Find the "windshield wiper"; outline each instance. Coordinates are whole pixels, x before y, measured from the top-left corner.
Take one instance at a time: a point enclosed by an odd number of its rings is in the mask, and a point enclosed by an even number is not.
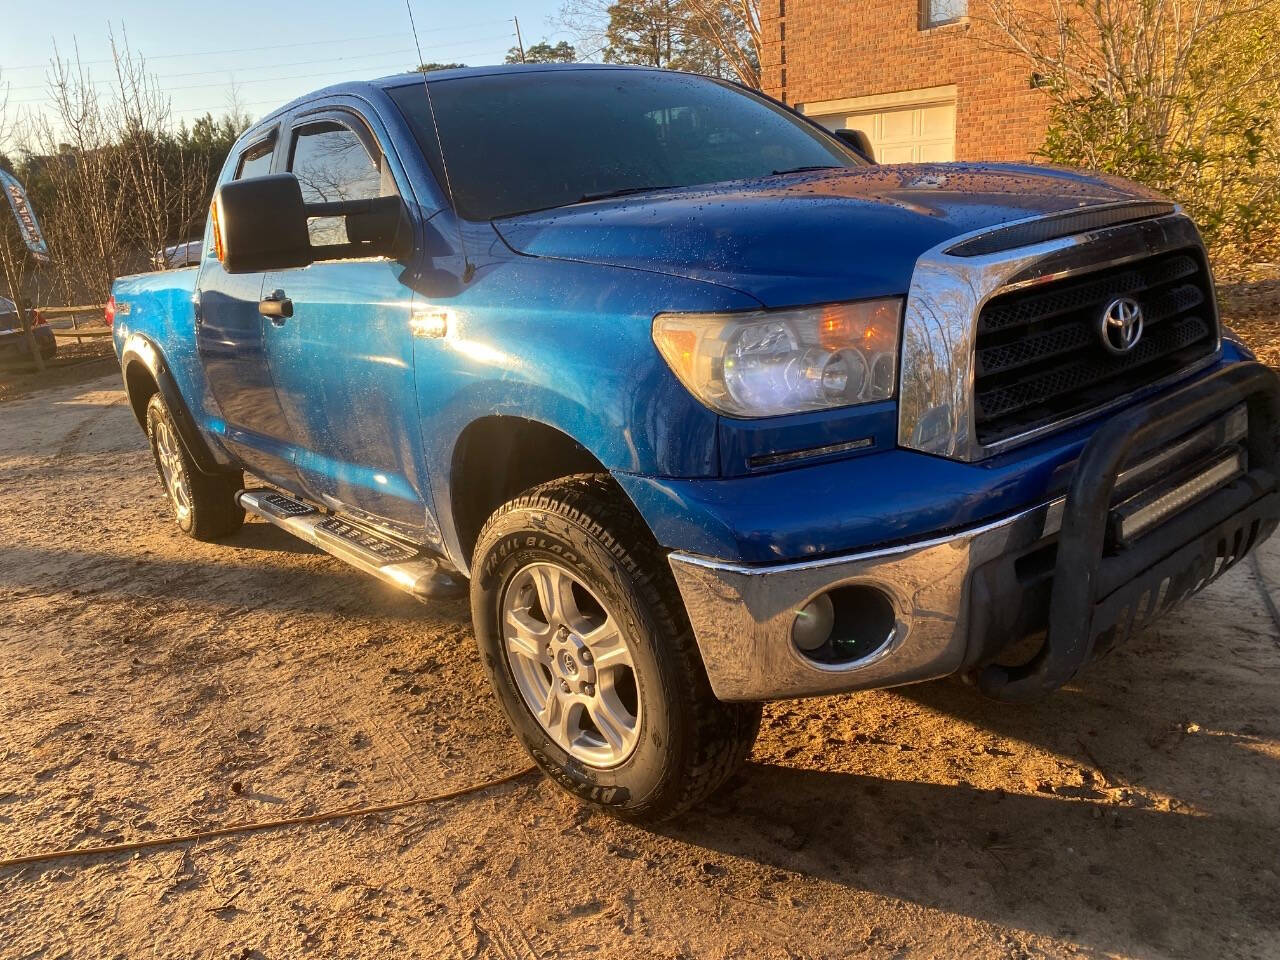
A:
[[[771,175],[776,176],[788,174],[833,169],[845,169],[844,165],[809,165],[780,170],[774,170]]]
[[[622,188],[614,190],[589,193],[583,195],[575,202],[579,204],[629,195],[668,189],[676,189],[677,185],[651,185]]]

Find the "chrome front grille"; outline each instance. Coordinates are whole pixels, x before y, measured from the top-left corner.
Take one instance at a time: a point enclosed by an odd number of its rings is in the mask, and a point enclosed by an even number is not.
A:
[[[975,426],[978,443],[989,444],[1100,405],[1179,370],[1216,350],[1217,336],[1208,271],[1199,250],[1185,250],[1053,282],[1047,290],[1041,287],[996,296],[979,313],[975,346]],[[1144,308],[1144,335],[1132,352],[1117,357],[1103,347],[1100,331],[1102,315],[1109,303],[1122,296],[1130,296]]]
[[[1052,239],[1012,248],[986,243],[987,233],[977,233],[939,245],[917,260],[904,316],[900,377],[898,445],[957,460],[975,462],[1112,408],[1205,368],[1217,354],[1220,341],[1215,298],[1203,245],[1194,224],[1179,211],[1065,236],[1053,236],[1061,217],[1001,228],[1002,234],[1047,232]],[[1144,333],[1126,354],[1108,350],[1103,341],[1103,315],[1120,297],[1136,301],[1142,308]],[[1110,217],[1149,212],[1138,203],[1107,211]]]

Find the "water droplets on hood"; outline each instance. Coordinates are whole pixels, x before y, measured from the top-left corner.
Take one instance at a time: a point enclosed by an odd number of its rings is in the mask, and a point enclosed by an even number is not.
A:
[[[962,234],[1036,216],[1077,209],[1080,205],[1152,198],[1151,192],[1116,178],[1031,165],[930,164],[897,165],[813,171],[703,186],[670,189],[591,204],[502,219],[493,224],[510,246],[524,254],[641,268],[732,287],[770,305],[904,294],[915,261],[923,251]]]

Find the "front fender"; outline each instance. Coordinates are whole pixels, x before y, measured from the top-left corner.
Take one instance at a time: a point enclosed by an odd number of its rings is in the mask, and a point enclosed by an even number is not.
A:
[[[609,469],[656,476],[709,476],[718,473],[717,417],[682,386],[660,356],[650,336],[653,316],[667,310],[711,311],[754,308],[758,303],[742,294],[716,285],[636,270],[509,255],[482,268],[472,286],[454,300],[432,298],[431,309],[448,308],[447,335],[415,341],[418,400],[433,473],[451,461],[454,443],[469,423],[483,416],[510,415],[546,423],[573,438]]]
[[[725,310],[755,308],[759,303],[736,291],[706,283],[630,269],[502,254],[479,269],[475,282],[455,298],[424,297],[430,309],[445,310],[448,331],[442,336],[415,339],[414,359],[423,448],[442,535],[454,552],[460,546],[453,516],[446,506],[458,502],[453,466],[459,442],[473,422],[500,416],[544,426],[566,437],[608,471],[658,477],[709,477],[719,473],[718,417],[681,385],[651,342],[652,316],[665,310]]]
[[[717,416],[680,384],[652,343],[652,316],[666,310],[725,310],[755,308],[759,303],[736,291],[702,282],[631,269],[511,255],[500,251],[478,271],[475,281],[456,297],[430,296],[429,290],[418,291],[425,308],[445,313],[443,335],[415,338],[414,353],[418,407],[434,503],[441,507],[440,526],[448,542],[452,521],[442,506],[455,502],[451,473],[457,443],[469,426],[482,418],[510,416],[550,427],[574,441],[608,471],[660,477],[708,477],[719,473]]]
[[[556,390],[544,384],[496,380],[475,384],[464,389],[431,419],[431,428],[422,430],[434,503],[443,507],[456,502],[457,456],[468,428],[479,421],[507,417],[513,422],[552,429],[578,445],[610,472],[621,472],[636,464],[652,464],[657,456],[651,430],[634,431],[615,403],[588,404],[580,397]],[[669,440],[659,437],[658,448],[678,459],[699,461],[707,457],[708,435],[714,440],[714,433],[687,423],[683,432]],[[462,564],[466,562],[453,509],[442,509],[437,519],[445,543]],[[688,450],[674,456],[671,444],[683,443]],[[661,425],[678,433],[679,423],[674,420]]]

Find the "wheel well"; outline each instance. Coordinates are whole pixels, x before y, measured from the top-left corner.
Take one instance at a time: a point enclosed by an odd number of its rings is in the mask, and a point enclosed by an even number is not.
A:
[[[586,473],[607,473],[606,468],[583,446],[563,432],[539,422],[516,417],[494,416],[475,421],[465,429],[456,446],[451,467],[452,508],[456,531],[464,556],[469,560],[483,524],[498,507],[534,486],[563,477]]]
[[[146,409],[151,397],[160,390],[158,384],[151,372],[143,362],[134,359],[126,367],[124,376],[129,402],[139,424],[145,428],[146,424]]]

